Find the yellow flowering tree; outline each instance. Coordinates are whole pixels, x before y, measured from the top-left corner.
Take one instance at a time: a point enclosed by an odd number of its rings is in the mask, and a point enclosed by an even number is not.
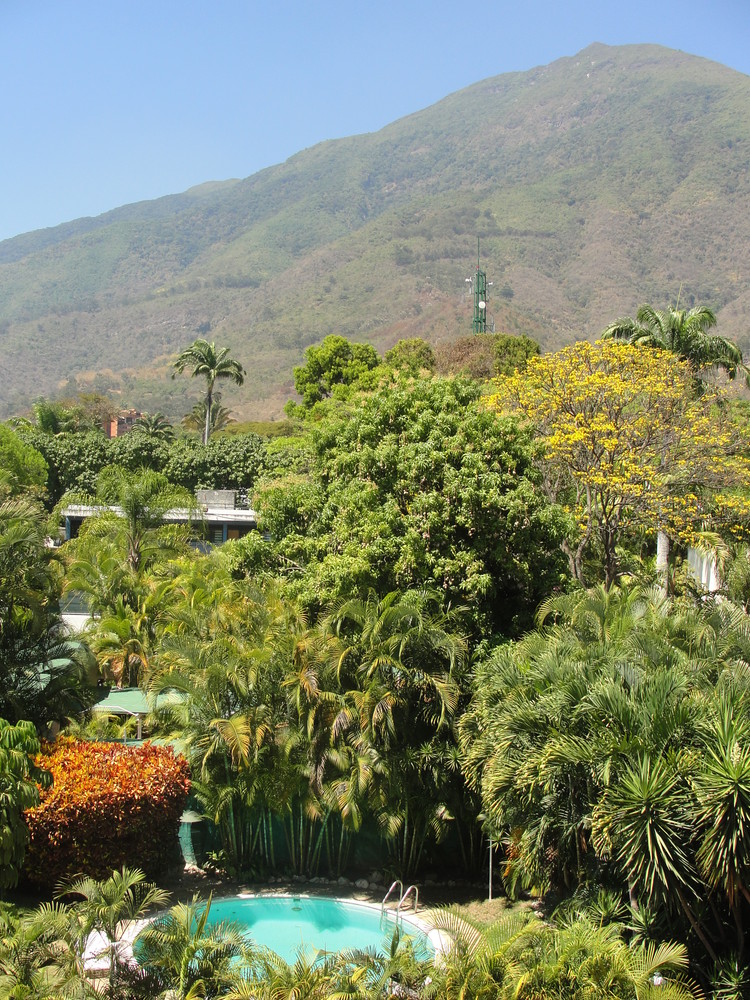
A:
[[[714,397],[707,393],[697,400],[692,390],[693,374],[688,364],[665,350],[643,351],[634,346],[612,342],[580,342],[557,353],[531,358],[524,372],[500,378],[489,403],[500,412],[519,411],[534,425],[544,444],[544,481],[548,493],[575,513],[579,530],[563,544],[573,575],[583,583],[583,555],[594,538],[598,537],[604,557],[605,587],[610,587],[619,574],[617,547],[623,528],[639,525],[650,529],[663,528],[673,538],[688,542],[712,515],[715,491],[729,484],[750,481],[746,461],[736,454],[731,429],[717,420]],[[747,500],[733,498],[748,514]]]

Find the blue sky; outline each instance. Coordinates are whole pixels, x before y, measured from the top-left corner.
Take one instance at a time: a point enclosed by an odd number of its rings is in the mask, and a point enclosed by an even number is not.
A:
[[[716,60],[750,75],[750,0],[598,0],[487,0],[476,4],[429,0],[368,2],[205,0],[0,0],[0,136],[0,239],[145,199],[178,192],[205,181],[247,176],[322,140],[376,130],[485,77],[541,65],[574,54],[594,41],[615,44],[653,42]]]

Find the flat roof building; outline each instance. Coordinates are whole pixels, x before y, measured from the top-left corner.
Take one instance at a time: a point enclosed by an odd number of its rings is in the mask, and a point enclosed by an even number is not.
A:
[[[197,491],[198,507],[194,510],[176,508],[165,513],[162,520],[166,523],[190,524],[195,527],[201,540],[213,544],[221,544],[226,541],[240,538],[257,528],[257,516],[255,510],[236,507],[236,492],[231,490],[211,491]],[[119,507],[88,504],[71,504],[62,509],[64,539],[68,540],[77,536],[83,521],[106,510],[114,513],[122,513]]]

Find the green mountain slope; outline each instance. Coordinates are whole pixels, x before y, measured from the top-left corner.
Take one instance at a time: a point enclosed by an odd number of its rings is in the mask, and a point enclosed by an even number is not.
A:
[[[474,270],[478,237],[492,292],[489,309],[497,330],[529,333],[551,348],[581,336],[593,337],[607,322],[643,303],[707,303],[719,312],[720,332],[750,346],[750,78],[709,61],[654,46],[595,46],[545,67],[485,80],[378,132],[321,144],[244,180],[215,184],[0,242],[0,341],[10,377],[0,384],[0,412],[8,413],[40,393],[51,393],[69,378],[120,394],[124,403],[181,414],[197,386],[164,380],[172,356],[200,333],[230,346],[250,372],[245,389],[227,401],[243,416],[274,414],[291,392],[291,369],[308,345],[333,332],[387,346],[400,337],[452,338],[470,331],[471,309],[465,279]]]

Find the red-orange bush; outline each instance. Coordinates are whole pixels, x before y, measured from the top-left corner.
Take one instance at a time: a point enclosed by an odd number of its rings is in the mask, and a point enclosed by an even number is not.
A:
[[[95,743],[60,737],[52,744],[45,744],[35,762],[53,774],[53,787],[42,791],[40,805],[24,812],[31,839],[23,870],[31,880],[44,885],[53,885],[63,878],[80,873],[100,878],[125,865],[142,868],[150,878],[165,867],[175,850],[179,823],[190,786],[188,763],[169,748],[145,744],[136,748],[114,743]]]

